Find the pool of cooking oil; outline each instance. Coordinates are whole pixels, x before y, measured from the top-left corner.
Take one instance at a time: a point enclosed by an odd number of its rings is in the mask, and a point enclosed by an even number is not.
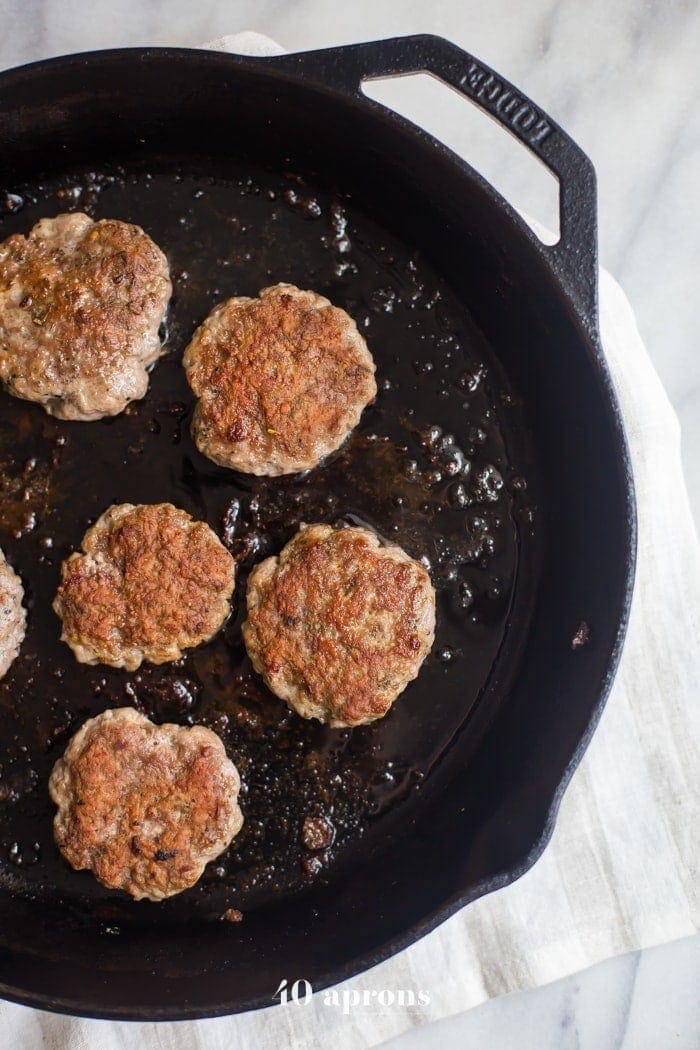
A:
[[[154,367],[147,396],[118,417],[88,424],[53,420],[37,406],[0,394],[0,545],[24,582],[29,618],[21,654],[0,686],[0,882],[27,897],[106,907],[119,918],[122,897],[66,866],[53,843],[47,779],[53,764],[83,720],[113,706],[133,705],[157,721],[208,725],[220,735],[243,777],[244,828],[227,852],[209,866],[199,885],[180,898],[190,910],[215,917],[229,907],[244,911],[325,878],[372,835],[380,837],[398,811],[415,804],[456,733],[465,730],[501,647],[510,612],[522,530],[529,514],[527,485],[504,435],[520,427],[519,406],[463,304],[419,254],[387,233],[343,195],[313,190],[302,178],[227,164],[226,172],[178,171],[156,156],[137,170],[74,171],[0,195],[0,238],[28,229],[41,217],[72,210],[139,223],[168,254],[175,291],[164,331],[168,352]],[[417,679],[382,721],[350,731],[337,731],[300,718],[268,692],[249,664],[240,635],[247,573],[255,562],[279,550],[302,522],[364,523],[427,564],[438,592],[436,644]],[[198,453],[188,433],[193,401],[180,362],[188,338],[214,305],[231,294],[251,295],[280,280],[318,291],[354,316],[377,362],[379,395],[342,449],[308,474],[272,479],[243,476],[218,467]],[[236,557],[239,569],[232,617],[217,638],[173,664],[129,672],[79,665],[59,639],[60,624],[51,607],[63,559],[79,546],[85,529],[112,503],[170,501],[210,524]]]

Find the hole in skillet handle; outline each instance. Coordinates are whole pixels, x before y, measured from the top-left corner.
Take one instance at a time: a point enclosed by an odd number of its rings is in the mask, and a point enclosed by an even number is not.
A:
[[[559,240],[549,246],[528,229],[532,242],[543,255],[565,291],[591,339],[598,344],[597,255],[597,205],[595,172],[590,161],[580,148],[551,118],[520,91],[476,58],[449,41],[433,35],[416,35],[264,59],[331,90],[335,89],[377,105],[367,82],[427,73],[469,100],[516,138],[544,165],[559,184]],[[503,204],[517,221],[525,225],[504,199]]]
[[[497,124],[483,111],[428,72],[396,77],[384,77],[362,82],[362,89],[365,95],[400,114],[428,132],[459,155],[477,171],[521,214],[531,215],[538,223],[532,229],[545,245],[553,245],[559,242],[559,182],[556,176],[533,154],[503,134]]]

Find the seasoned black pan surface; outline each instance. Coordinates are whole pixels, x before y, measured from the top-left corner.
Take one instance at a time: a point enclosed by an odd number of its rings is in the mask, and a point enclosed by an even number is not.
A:
[[[66,208],[142,224],[170,258],[175,292],[166,325],[168,356],[153,369],[148,396],[118,417],[87,425],[51,419],[38,406],[3,395],[0,406],[0,527],[7,556],[25,580],[31,612],[22,656],[0,686],[2,775],[2,847],[5,863],[0,869],[14,889],[48,900],[56,893],[109,901],[113,915],[121,899],[68,868],[51,842],[52,807],[45,788],[50,768],[82,721],[110,706],[132,704],[156,720],[208,725],[223,738],[244,779],[246,824],[234,844],[187,897],[162,905],[163,913],[195,908],[215,917],[228,907],[247,908],[321,877],[374,825],[382,834],[396,807],[416,802],[421,784],[470,714],[501,645],[516,572],[519,529],[527,528],[528,484],[507,447],[505,433],[520,413],[477,327],[446,284],[419,255],[366,218],[352,200],[320,191],[292,172],[283,176],[228,163],[226,177],[192,171],[168,171],[168,159],[155,156],[134,170],[75,171],[36,185],[14,187],[24,205],[0,224],[2,237]],[[278,551],[304,521],[365,524],[428,564],[440,597],[435,647],[421,675],[387,719],[353,731],[337,731],[300,719],[265,689],[246,657],[240,633],[247,572],[256,561]],[[194,328],[223,297],[249,294],[281,279],[321,292],[356,318],[377,360],[380,395],[342,450],[319,468],[294,478],[255,479],[217,467],[198,453],[188,431],[193,401],[180,362]],[[60,623],[51,608],[63,559],[79,546],[85,529],[112,503],[171,502],[212,525],[239,562],[235,612],[219,638],[175,663],[130,673],[80,665],[59,638]],[[301,835],[305,816],[325,816],[335,829],[333,846],[321,855],[304,850]],[[514,517],[514,499],[525,516]]]

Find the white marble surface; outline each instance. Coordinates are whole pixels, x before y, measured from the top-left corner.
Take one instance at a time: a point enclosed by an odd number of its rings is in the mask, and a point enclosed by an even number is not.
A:
[[[493,1000],[456,1017],[434,1023],[426,1029],[417,1029],[382,1044],[381,1050],[672,1050],[696,1050],[700,1045],[700,999],[698,995],[698,974],[700,970],[700,936],[612,959],[585,971],[542,988]]]
[[[695,336],[700,327],[700,230],[697,186],[700,180],[700,4],[695,0],[543,0],[491,0],[487,6],[475,0],[359,0],[343,5],[331,0],[216,0],[192,5],[191,0],[107,2],[103,0],[0,0],[0,68],[60,53],[99,47],[141,44],[190,45],[247,27],[269,34],[290,50],[413,32],[435,32],[460,43],[516,83],[568,129],[593,159],[599,176],[601,261],[620,280],[635,308],[641,332],[682,423],[684,462],[695,513],[700,512],[700,369]],[[385,1044],[395,1050],[465,1047],[613,1050],[684,1050],[700,1046],[700,937],[609,961],[550,987],[501,999]],[[438,86],[408,81],[372,90],[438,134],[450,126],[450,144],[459,149],[516,204],[547,222],[553,200],[538,174],[501,135],[487,129],[458,98],[438,96]]]

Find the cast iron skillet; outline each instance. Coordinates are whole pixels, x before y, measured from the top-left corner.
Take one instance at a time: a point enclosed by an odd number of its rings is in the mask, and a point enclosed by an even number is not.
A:
[[[0,237],[29,228],[39,216],[73,209],[140,222],[169,254],[176,289],[166,333],[170,353],[155,367],[148,396],[114,421],[66,425],[7,395],[0,398],[0,543],[25,581],[31,622],[22,653],[0,688],[0,994],[47,1009],[117,1018],[184,1018],[240,1011],[270,1004],[281,980],[308,979],[316,990],[364,970],[421,937],[463,905],[516,879],[536,860],[550,835],[559,800],[598,720],[619,656],[632,588],[635,533],[633,491],[621,422],[597,333],[595,185],[592,165],[561,129],[505,81],[445,40],[415,37],[261,60],[198,51],[142,49],[69,56],[0,75]],[[364,522],[429,562],[439,596],[436,649],[387,719],[349,734],[301,721],[263,689],[246,660],[239,637],[245,576],[254,561],[279,548],[302,521]],[[220,470],[197,453],[187,432],[192,401],[178,359],[194,327],[218,300],[285,279],[326,294],[358,318],[379,365],[380,395],[345,448],[318,470],[297,479],[256,480]],[[219,732],[244,775],[246,828],[195,889],[160,906],[130,901],[65,866],[53,844],[46,782],[51,766],[85,717],[131,702],[159,721],[203,722]],[[221,637],[176,665],[131,674],[79,666],[58,639],[59,625],[50,607],[63,557],[78,545],[87,525],[113,501],[175,501],[216,528],[239,560],[238,606]],[[427,70],[477,103],[532,150],[561,180],[561,241],[546,248],[477,173],[426,134],[361,95],[362,79]],[[300,837],[304,816],[323,814],[334,824],[335,841],[318,855]],[[219,920],[228,907],[244,913],[239,923]]]

